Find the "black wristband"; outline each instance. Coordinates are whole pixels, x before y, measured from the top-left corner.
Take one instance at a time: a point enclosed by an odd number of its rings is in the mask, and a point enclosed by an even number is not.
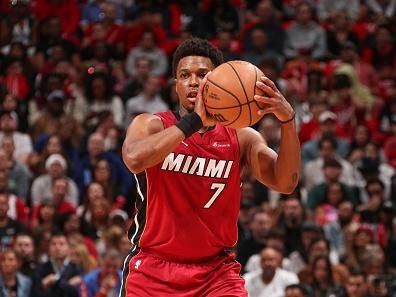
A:
[[[200,117],[196,112],[192,112],[192,113],[187,114],[181,118],[179,122],[176,125],[184,134],[186,138],[190,137],[191,135],[200,130],[203,126],[203,125],[202,121]]]
[[[296,114],[294,110],[292,117],[291,118],[291,119],[284,121],[278,121],[282,124],[285,124],[290,122],[294,120]]]

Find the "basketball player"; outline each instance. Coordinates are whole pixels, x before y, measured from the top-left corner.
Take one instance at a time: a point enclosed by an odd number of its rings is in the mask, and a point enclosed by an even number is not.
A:
[[[177,112],[170,111],[153,115],[143,114],[137,116],[129,126],[123,148],[123,158],[127,166],[135,175],[139,196],[136,207],[138,211],[129,233],[133,246],[132,251],[125,260],[121,296],[158,297],[176,296],[217,297],[224,296],[247,297],[243,279],[239,276],[240,266],[229,251],[237,243],[237,223],[240,200],[240,172],[243,167],[247,167],[259,181],[274,190],[284,193],[291,193],[299,180],[300,148],[295,126],[293,109],[269,79],[264,77],[257,85],[266,95],[254,98],[266,107],[260,113],[273,113],[282,124],[279,156],[269,148],[259,133],[250,128],[232,129],[216,124],[206,111],[202,101],[202,90],[208,73],[223,62],[222,54],[205,40],[193,38],[182,43],[174,53],[173,68],[180,107]]]

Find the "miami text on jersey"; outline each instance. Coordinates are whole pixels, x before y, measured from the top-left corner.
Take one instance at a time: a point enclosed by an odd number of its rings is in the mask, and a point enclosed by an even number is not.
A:
[[[170,171],[179,172],[186,174],[191,174],[199,176],[211,177],[224,178],[228,178],[234,161],[211,159],[200,157],[194,157],[189,155],[170,153],[164,160],[161,169]]]

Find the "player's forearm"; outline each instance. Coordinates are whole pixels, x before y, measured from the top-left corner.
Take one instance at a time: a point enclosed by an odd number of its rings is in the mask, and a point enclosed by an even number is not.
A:
[[[146,137],[140,140],[130,141],[126,140],[123,145],[123,159],[129,169],[134,173],[138,173],[163,161],[167,155],[181,143],[185,136],[179,128],[175,126],[172,126],[164,130]]]
[[[301,160],[300,143],[297,134],[296,130],[295,121],[292,121],[281,125],[281,139],[280,146],[277,159],[275,165],[274,172],[278,187],[281,192],[289,194],[294,191],[298,183],[300,174],[300,166]]]

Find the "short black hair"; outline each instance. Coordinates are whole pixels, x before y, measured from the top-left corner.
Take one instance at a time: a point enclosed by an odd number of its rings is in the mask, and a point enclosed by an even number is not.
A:
[[[335,149],[336,151],[337,147],[337,142],[335,138],[329,135],[325,135],[319,140],[318,144],[318,148],[321,149],[322,149],[323,145],[327,142],[331,144],[334,150]]]
[[[300,291],[304,296],[308,296],[309,294],[307,289],[304,285],[300,284],[293,284],[286,286],[285,291],[286,292],[288,290],[296,289],[300,290]]]
[[[323,168],[332,167],[336,167],[340,169],[342,168],[342,166],[340,162],[338,160],[334,159],[328,159],[324,161]]]
[[[209,58],[213,64],[215,68],[224,62],[223,54],[218,49],[213,46],[206,40],[199,38],[194,37],[189,39],[188,39],[181,43],[176,50],[173,56],[172,68],[172,72],[175,78],[178,64],[181,59],[188,56],[200,56]]]
[[[333,79],[334,79],[334,85],[333,85],[335,90],[338,90],[346,88],[350,88],[352,87],[352,83],[350,78],[348,75],[344,74],[336,74]]]

